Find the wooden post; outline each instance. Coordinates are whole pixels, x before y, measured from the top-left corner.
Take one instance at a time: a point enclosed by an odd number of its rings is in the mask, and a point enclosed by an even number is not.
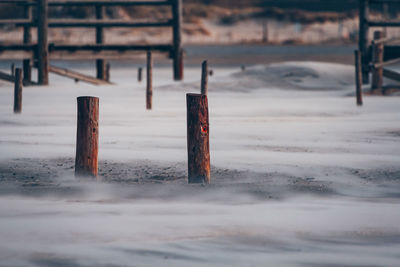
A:
[[[381,67],[375,68],[374,66],[372,73],[372,82],[371,89],[373,93],[382,94],[383,78],[383,67]],[[384,43],[381,43],[373,45],[373,63],[375,64],[379,64],[383,62],[384,47]],[[374,40],[378,40],[384,37],[382,31],[375,31],[374,34]]]
[[[37,63],[38,69],[38,84],[43,85],[48,85],[49,66],[48,49],[48,0],[38,0],[37,17],[37,22],[38,24],[37,28],[38,38],[37,55],[38,65]]]
[[[153,66],[152,57],[152,53],[153,52],[149,51],[147,53],[147,79],[146,98],[146,108],[149,110],[153,109],[152,108],[152,70]]]
[[[31,59],[24,59],[23,62],[23,79],[25,83],[30,83],[32,79],[32,68]],[[23,39],[23,43],[26,44],[30,44],[32,40],[31,29],[29,26],[24,26]],[[26,6],[25,7],[25,18],[30,19],[28,20],[32,21],[32,7],[28,5]]]
[[[105,77],[105,79],[108,83],[110,80],[110,63],[107,63],[106,66]]]
[[[22,107],[22,89],[23,83],[22,70],[19,68],[17,68],[15,72],[15,77],[14,96],[14,113],[21,113]]]
[[[138,70],[138,82],[141,82],[142,80],[142,67],[139,67]]]
[[[77,108],[78,112],[77,117],[77,135],[76,148],[75,171],[75,176],[89,176],[96,177],[98,173],[98,149],[99,127],[98,121],[99,117],[99,98],[87,96],[77,97]]]
[[[208,103],[207,96],[200,94],[186,94],[187,104],[187,138],[188,160],[188,183],[210,183],[210,164],[209,141],[209,126]]]
[[[206,95],[208,94],[208,66],[207,61],[203,61],[202,66],[201,86],[201,94]]]
[[[368,46],[369,48],[368,39],[368,28],[369,30],[368,21],[367,22],[368,18],[369,9],[368,0],[359,0],[359,51],[361,52],[362,58],[362,71],[363,83],[366,84],[369,82],[369,55]]]
[[[268,23],[265,19],[262,23],[263,29],[263,35],[262,42],[264,43],[268,43],[269,39],[268,41]]]
[[[363,102],[362,97],[362,76],[361,59],[361,55],[359,50],[355,50],[355,74],[356,92],[356,102],[358,106],[362,106]]]
[[[107,80],[107,75],[106,64],[104,59],[97,59],[96,62],[97,75],[95,76],[99,79],[103,80]],[[97,25],[96,30],[96,44],[103,44],[104,40],[104,32],[103,27]],[[95,7],[96,11],[96,19],[101,20],[104,18],[104,7],[100,5],[96,5]]]
[[[213,76],[214,73],[212,69],[210,69],[209,72],[209,76]]]
[[[173,64],[174,76],[174,80],[182,80],[183,78],[183,51],[181,45],[181,36],[182,14],[182,0],[173,0],[172,3],[173,26]]]
[[[15,76],[15,65],[16,64],[12,63],[10,69],[10,74],[11,76]]]

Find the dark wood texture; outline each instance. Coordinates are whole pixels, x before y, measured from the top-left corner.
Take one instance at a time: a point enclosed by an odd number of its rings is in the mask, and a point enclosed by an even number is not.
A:
[[[143,70],[142,67],[139,67],[138,70],[138,82],[141,82],[142,80],[142,74]]]
[[[356,102],[358,106],[362,106],[363,102],[362,97],[362,77],[361,60],[361,56],[360,51],[356,50],[355,53],[355,75],[356,93]]]
[[[368,49],[369,45],[368,40],[368,33],[369,29],[367,19],[368,21],[369,5],[368,0],[359,0],[359,51],[361,52],[362,58],[362,67],[363,83],[365,84],[369,82],[369,68]]]
[[[32,67],[31,60],[29,59],[23,59],[23,76],[24,84],[28,84],[31,83],[32,77],[32,70],[31,65]],[[24,26],[23,33],[23,43],[25,44],[29,44],[32,42],[32,38],[31,29],[29,26]],[[32,7],[30,6],[25,6],[24,8],[25,18],[29,20],[32,20]]]
[[[210,163],[209,140],[209,124],[208,103],[207,96],[200,94],[186,94],[187,108],[187,138],[188,160],[188,183],[210,183]]]
[[[18,67],[15,71],[15,77],[14,96],[14,113],[21,113],[22,109],[22,95],[23,83],[22,70],[19,68]]]
[[[13,62],[10,67],[10,74],[11,76],[15,76],[15,65]]]
[[[383,81],[383,67],[374,67],[376,68],[372,68],[372,79],[371,90],[375,93],[381,94],[382,93]],[[383,63],[384,48],[384,44],[382,43],[378,43],[373,46],[373,64],[379,64]],[[375,31],[374,34],[374,40],[378,40],[384,37],[382,31]]]
[[[97,79],[107,80],[106,79],[106,64],[104,59],[96,59],[96,75]],[[102,26],[97,26],[96,29],[96,44],[103,44],[104,40],[104,31]],[[96,5],[95,9],[96,13],[96,19],[101,20],[104,18],[104,7],[100,5]]]
[[[383,69],[383,76],[390,79],[395,80],[400,82],[400,73],[396,72],[392,70],[387,69]]]
[[[81,81],[92,84],[97,85],[103,85],[110,84],[110,83],[104,80],[97,79],[93,77],[76,72],[63,68],[56,67],[51,65],[49,68],[50,72],[54,73],[58,75],[70,78],[75,80],[76,81]]]
[[[77,119],[77,134],[76,149],[75,172],[75,176],[89,176],[96,177],[98,173],[98,149],[99,127],[98,121],[99,119],[99,99],[96,97],[83,96],[85,97],[77,97],[77,106],[78,110]]]
[[[8,81],[9,82],[13,82],[15,81],[15,77],[7,73],[1,72],[0,70],[0,80]]]
[[[206,95],[208,94],[208,65],[207,61],[203,61],[202,65],[201,82],[201,94]]]
[[[110,82],[110,75],[111,67],[110,63],[107,63],[106,66],[105,76],[105,80],[108,82]]]
[[[183,78],[183,53],[181,44],[182,40],[181,35],[182,13],[182,0],[172,0],[173,28],[173,62],[174,80],[182,80]]]
[[[38,0],[37,13],[38,31],[37,29],[38,36],[37,57],[38,79],[38,83],[41,85],[48,85],[49,64],[48,51],[48,0]]]
[[[147,53],[147,77],[146,96],[146,109],[151,110],[152,108],[152,96],[153,92],[152,87],[152,70],[153,66],[152,57],[152,53],[153,52],[149,51]]]

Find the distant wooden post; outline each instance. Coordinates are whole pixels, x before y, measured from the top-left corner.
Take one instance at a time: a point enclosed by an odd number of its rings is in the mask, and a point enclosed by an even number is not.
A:
[[[22,107],[22,89],[23,83],[22,70],[19,68],[17,68],[15,72],[15,77],[14,96],[14,113],[21,113]]]
[[[99,79],[103,80],[107,80],[107,76],[106,72],[107,72],[106,68],[106,64],[104,59],[97,59],[96,62],[97,75],[95,76]],[[104,32],[103,27],[97,25],[96,30],[96,44],[103,44],[104,40]],[[101,20],[104,18],[104,7],[101,5],[97,5],[95,6],[96,14],[96,19]]]
[[[368,23],[368,17],[369,9],[368,0],[359,0],[359,49],[361,53],[362,57],[362,69],[363,83],[366,84],[369,82],[369,53],[368,49],[369,45],[368,38],[368,32],[369,28]]]
[[[138,82],[141,82],[142,80],[142,67],[139,67],[138,70]]]
[[[146,97],[146,108],[149,110],[153,109],[152,108],[152,70],[153,66],[152,57],[152,53],[153,52],[149,51],[147,53],[147,78]]]
[[[383,67],[374,67],[372,73],[372,81],[371,90],[375,93],[381,94],[382,92],[383,80]],[[384,45],[383,43],[373,44],[373,64],[381,64],[383,61],[384,49]],[[383,32],[381,31],[375,31],[374,34],[374,40],[379,40],[384,37]]]
[[[268,23],[265,19],[262,23],[263,29],[263,35],[262,42],[264,43],[268,43],[269,39],[268,41]]]
[[[38,69],[38,84],[43,85],[48,85],[49,81],[48,82],[49,69],[48,46],[48,0],[38,0],[37,17],[37,24],[38,22],[37,30],[38,38],[37,55],[38,65],[37,63]]]
[[[208,94],[208,66],[207,61],[203,61],[202,66],[201,86],[201,94],[206,95]]]
[[[16,64],[12,63],[10,69],[10,74],[11,76],[15,76],[15,65]]]
[[[188,183],[210,183],[210,163],[209,140],[209,126],[208,103],[207,96],[200,94],[186,94],[187,106],[187,138],[188,160]]]
[[[361,55],[359,50],[355,50],[355,74],[356,92],[356,102],[358,106],[362,106],[363,102],[362,97],[362,76],[361,59]]]
[[[110,63],[107,63],[106,66],[105,76],[105,80],[108,82],[110,81],[110,67],[111,69]]]
[[[209,72],[209,76],[213,76],[214,73],[212,69],[210,69]]]
[[[183,52],[181,44],[182,41],[181,38],[182,12],[182,0],[172,0],[172,4],[173,26],[173,64],[174,76],[174,80],[182,80],[183,78]]]
[[[77,135],[76,148],[75,171],[75,176],[89,176],[96,177],[98,173],[98,149],[99,127],[98,121],[99,119],[99,98],[87,96],[77,97],[77,106],[78,110],[77,119]]]
[[[28,83],[31,82],[32,78],[32,68],[31,59],[24,59],[23,62],[23,78],[24,82]],[[32,40],[31,29],[29,26],[24,26],[23,39],[23,43],[26,44],[30,44]],[[25,14],[25,18],[30,19],[28,20],[32,21],[32,7],[28,5],[24,8]]]

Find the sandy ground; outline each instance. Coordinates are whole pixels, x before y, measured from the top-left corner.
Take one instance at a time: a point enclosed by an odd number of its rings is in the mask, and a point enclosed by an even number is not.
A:
[[[96,87],[53,76],[49,87],[24,87],[22,115],[12,114],[13,87],[9,84],[0,82],[0,266],[290,266],[397,266],[400,256],[400,156],[399,97],[366,97],[362,109],[354,104],[353,67],[339,64],[308,62],[288,62],[249,67],[242,73],[239,68],[215,68],[209,86],[212,180],[210,185],[188,185],[186,181],[186,128],[185,93],[199,91],[200,68],[187,68],[184,82],[172,83],[170,68],[159,67],[154,70],[155,81],[153,111],[145,111],[145,84],[137,83],[134,67],[121,66],[113,68],[112,79],[118,85]],[[100,182],[76,180],[73,175],[74,169],[76,118],[76,96],[93,95],[100,97]],[[92,73],[93,69],[83,67],[82,72]]]

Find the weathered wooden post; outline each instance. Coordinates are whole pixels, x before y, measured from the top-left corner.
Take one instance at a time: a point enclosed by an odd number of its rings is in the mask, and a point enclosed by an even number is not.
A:
[[[376,66],[376,64],[380,64],[383,63],[384,47],[384,43],[380,42],[379,43],[375,43],[373,46],[373,62],[374,66],[372,72],[372,80],[371,89],[373,93],[382,94],[383,78],[383,67],[381,66]],[[375,31],[374,34],[374,40],[379,40],[383,38],[383,32],[381,31]]]
[[[188,160],[188,183],[210,183],[210,163],[209,140],[209,125],[208,104],[207,95],[201,94],[186,94],[187,104],[187,138]]]
[[[32,68],[31,59],[24,59],[23,62],[23,79],[25,83],[30,83],[32,79]],[[23,43],[26,44],[30,44],[32,40],[31,30],[30,26],[24,26],[23,39]],[[32,8],[30,5],[26,5],[24,10],[25,14],[25,18],[30,19],[28,20],[32,21]]]
[[[181,38],[182,12],[182,0],[173,0],[171,4],[172,4],[173,26],[173,64],[174,76],[174,80],[182,80],[183,78],[183,52],[181,44],[182,41]]]
[[[359,0],[359,49],[361,53],[362,57],[362,69],[363,83],[366,84],[369,82],[369,53],[368,49],[369,45],[368,40],[368,32],[369,28],[368,23],[368,17],[369,9],[368,0]]]
[[[99,79],[103,80],[107,80],[107,75],[106,64],[104,59],[96,59],[96,66],[97,72],[96,77]],[[104,40],[104,31],[102,26],[97,26],[96,29],[96,44],[103,44]],[[96,5],[95,7],[96,15],[96,19],[101,21],[104,17],[104,7],[101,5]]]
[[[111,69],[110,63],[107,63],[106,66],[105,76],[105,80],[108,82],[110,81],[110,67]]]
[[[19,68],[17,68],[15,72],[14,100],[14,113],[21,113],[22,107],[22,89],[23,83],[22,70]]]
[[[212,69],[210,70],[209,71],[209,76],[213,76],[214,72]]]
[[[153,109],[152,108],[152,70],[153,66],[152,57],[152,53],[153,52],[149,51],[147,53],[147,78],[146,97],[146,108],[149,110]]]
[[[98,173],[98,149],[99,127],[98,121],[99,117],[99,98],[89,96],[77,97],[77,135],[76,148],[75,171],[75,176],[89,176],[96,177]]]
[[[208,94],[208,66],[207,61],[203,61],[202,66],[201,86],[201,94],[206,95]]]
[[[356,92],[356,102],[358,106],[362,106],[363,102],[362,97],[362,75],[361,58],[361,54],[359,50],[355,50],[355,74]]]
[[[16,64],[12,63],[10,69],[10,74],[11,76],[15,76],[15,65]]]
[[[265,19],[262,23],[263,29],[263,35],[262,42],[264,43],[268,43],[269,39],[268,41],[268,23]]]
[[[37,6],[38,4],[37,13],[37,19],[38,27],[37,25],[38,42],[37,51],[38,83],[41,85],[48,85],[49,81],[48,82],[49,69],[48,46],[48,0],[39,0]]]
[[[138,82],[141,82],[142,80],[142,67],[139,67],[138,70]]]

